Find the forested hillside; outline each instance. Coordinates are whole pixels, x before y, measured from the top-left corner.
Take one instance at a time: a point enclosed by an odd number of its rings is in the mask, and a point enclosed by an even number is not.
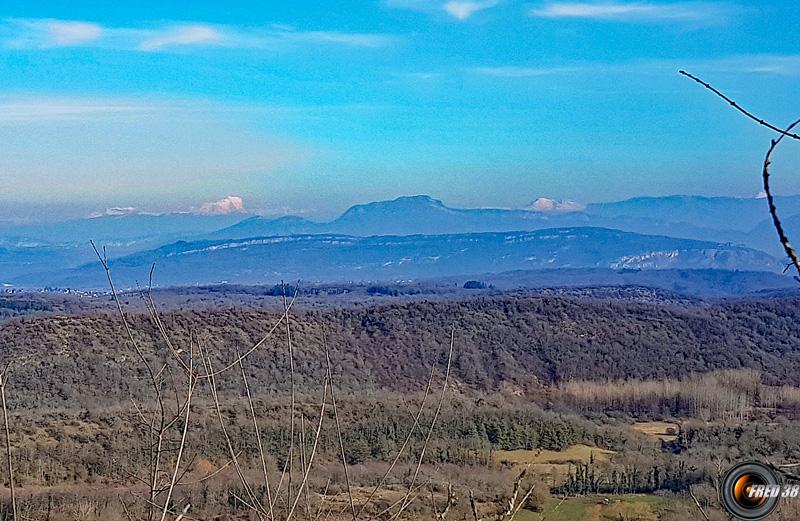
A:
[[[294,322],[298,376],[302,385],[315,389],[325,369],[320,361],[323,325],[327,334],[340,384],[351,390],[419,390],[434,356],[445,351],[452,323],[455,327],[454,378],[465,392],[498,389],[508,385],[523,390],[572,379],[645,378],[680,377],[689,373],[741,367],[761,369],[766,384],[800,384],[800,299],[736,300],[714,305],[687,308],[665,305],[550,297],[507,297],[454,301],[424,301],[359,309],[297,310]],[[7,358],[19,361],[13,375],[21,406],[54,407],[68,405],[83,407],[127,399],[143,381],[135,376],[120,321],[112,314],[95,313],[91,315],[10,319],[0,331],[0,347]],[[221,361],[234,359],[234,349],[244,350],[259,340],[280,317],[275,311],[217,311],[170,312],[163,318],[174,342],[186,348],[190,336],[210,349]],[[288,388],[282,340],[277,334],[251,357],[258,393],[275,393]],[[144,345],[159,347],[155,327],[146,315],[131,315],[134,332]]]

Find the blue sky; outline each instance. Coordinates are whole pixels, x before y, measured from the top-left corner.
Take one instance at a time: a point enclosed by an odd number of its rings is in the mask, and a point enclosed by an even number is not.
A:
[[[771,136],[677,73],[681,67],[700,75],[758,113],[782,126],[800,114],[800,41],[800,8],[793,2],[576,2],[493,0],[372,0],[356,2],[270,2],[210,1],[96,3],[76,0],[0,3],[0,219],[48,208],[58,214],[85,214],[112,206],[133,206],[150,211],[191,209],[231,194],[243,197],[247,208],[268,214],[295,213],[327,218],[353,203],[426,192],[454,206],[524,207],[539,196],[586,202],[678,193],[749,196],[759,191],[759,165]],[[792,171],[800,156],[789,142],[776,163],[776,188],[783,193],[800,193],[800,178]]]

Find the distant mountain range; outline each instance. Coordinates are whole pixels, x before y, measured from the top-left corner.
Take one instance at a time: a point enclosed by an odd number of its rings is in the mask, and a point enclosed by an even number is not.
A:
[[[782,255],[763,200],[721,197],[680,196],[635,198],[620,202],[591,204],[583,208],[576,205],[535,205],[552,211],[478,208],[472,209],[451,208],[435,198],[419,195],[353,206],[333,221],[319,222],[295,216],[272,218],[258,216],[174,214],[153,215],[133,214],[99,217],[48,225],[8,227],[0,231],[0,283],[31,286],[74,285],[78,287],[93,287],[82,266],[95,260],[88,239],[107,247],[108,254],[123,271],[130,270],[129,282],[143,265],[158,261],[162,284],[188,284],[230,281],[255,283],[274,280],[278,276],[319,280],[376,280],[561,267],[747,269],[765,271],[779,270]],[[800,196],[777,198],[789,235],[800,236]],[[517,237],[520,244],[508,243],[504,237]],[[578,232],[580,240],[569,237]]]
[[[489,231],[523,231],[570,226],[587,226],[612,228],[648,234],[661,234],[683,238],[747,244],[752,240],[751,233],[770,223],[765,200],[723,197],[680,196],[636,198],[618,202],[590,204],[583,210],[549,212],[545,211],[502,209],[458,209],[448,207],[438,200],[427,196],[408,196],[391,200],[353,206],[336,219],[328,222],[316,222],[298,217],[270,218],[255,216],[211,234],[217,238],[240,238],[274,235],[332,233],[358,236],[471,233]],[[785,217],[800,214],[800,196],[778,197],[778,204]]]
[[[258,236],[325,233],[357,236],[471,233],[493,231],[522,231],[565,226],[584,225],[589,222],[587,216],[576,212],[554,214],[524,210],[492,209],[458,209],[447,207],[440,201],[427,196],[408,196],[389,201],[374,202],[351,207],[335,220],[328,222],[316,222],[296,217],[285,217],[274,219],[256,216],[214,233],[211,237],[235,239]]]
[[[113,260],[111,264],[115,279],[123,286],[130,287],[138,281],[145,282],[151,263],[156,263],[157,282],[162,285],[190,285],[225,282],[243,284],[271,282],[279,279],[317,281],[391,281],[517,270],[568,268],[653,269],[679,268],[684,269],[715,268],[719,269],[778,270],[781,266],[774,258],[760,251],[717,243],[638,234],[598,228],[560,228],[528,232],[359,237],[324,234],[253,238],[237,240],[207,240],[177,243]],[[55,285],[67,287],[104,287],[104,276],[96,262],[75,269],[46,273],[45,278]],[[26,286],[40,284],[43,280],[40,274],[17,279]]]

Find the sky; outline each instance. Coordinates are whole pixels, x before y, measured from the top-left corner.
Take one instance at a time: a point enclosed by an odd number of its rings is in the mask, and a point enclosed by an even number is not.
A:
[[[524,207],[539,197],[589,202],[615,200],[642,195],[695,194],[751,197],[760,190],[760,165],[773,134],[740,116],[702,87],[677,74],[680,68],[698,75],[775,125],[787,125],[800,114],[800,7],[794,2],[667,1],[399,0],[256,2],[206,0],[143,2],[0,0],[0,220],[87,215],[113,206],[157,212],[226,207],[228,195],[243,199],[233,207],[270,215],[288,213],[329,218],[352,204],[410,194],[429,194],[452,206]],[[776,192],[800,194],[800,177],[793,173],[800,156],[795,143],[786,143],[775,161]]]

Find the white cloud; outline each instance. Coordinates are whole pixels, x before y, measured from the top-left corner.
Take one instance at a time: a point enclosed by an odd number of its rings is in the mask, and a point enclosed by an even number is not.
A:
[[[239,213],[244,213],[245,211],[242,198],[238,196],[229,195],[217,201],[204,203],[195,213],[206,215],[223,215]]]
[[[102,212],[94,212],[89,215],[89,218],[97,218],[107,216],[118,217],[140,213],[137,208],[131,206],[126,207],[111,207]]]
[[[444,13],[451,17],[461,21],[468,19],[477,12],[492,8],[500,4],[501,0],[450,0],[445,2],[438,0],[386,0],[386,6],[393,8],[406,9],[429,14],[437,14]]]
[[[571,212],[584,210],[586,206],[571,200],[556,201],[548,198],[540,197],[533,202],[528,209],[531,211],[542,212],[551,212],[555,213],[560,212]]]
[[[342,114],[383,111],[390,107],[386,105],[358,104],[320,105],[275,105],[252,103],[216,103],[200,98],[158,97],[20,96],[0,94],[0,128],[6,124],[35,123],[114,123],[139,124],[143,119],[164,117],[174,120],[203,121],[207,118],[249,117],[294,118],[307,118],[338,117]]]
[[[419,71],[415,72],[402,72],[394,73],[391,75],[399,80],[405,80],[411,82],[428,82],[441,79],[446,76],[444,72],[430,71]]]
[[[133,115],[137,113],[143,113],[166,108],[132,100],[97,98],[44,98],[38,97],[6,98],[0,97],[0,123],[72,120],[84,120],[123,114]]]
[[[386,35],[363,33],[348,33],[333,31],[284,31],[282,34],[276,35],[289,40],[294,40],[300,42],[319,43],[323,44],[327,43],[353,47],[374,48],[384,47],[392,43],[396,38]]]
[[[499,67],[476,67],[470,70],[477,74],[487,76],[507,78],[526,78],[544,76],[574,72],[581,70],[577,67],[529,67],[507,66],[501,66]]]
[[[520,79],[572,74],[595,75],[655,76],[664,77],[675,75],[680,68],[701,76],[716,74],[740,76],[746,75],[800,77],[800,55],[733,55],[709,59],[699,59],[693,58],[661,60],[639,60],[612,62],[576,62],[562,66],[526,66],[522,65],[492,66],[478,66],[465,69],[468,73],[490,77],[510,79]]]
[[[59,46],[78,45],[98,39],[102,34],[102,27],[93,23],[52,20],[47,23],[47,27],[51,36],[53,43]]]
[[[2,32],[10,35],[6,42],[9,46],[27,48],[43,48],[64,47],[85,45],[100,39],[103,34],[103,27],[95,23],[80,21],[49,19],[5,19],[2,24]]]
[[[688,2],[666,3],[644,2],[603,2],[597,3],[579,2],[571,3],[557,2],[530,9],[530,15],[536,17],[563,19],[583,19],[628,22],[670,22],[719,22],[729,15],[734,7],[726,4],[707,2]]]
[[[460,1],[452,0],[443,5],[443,9],[451,16],[459,20],[465,20],[467,19],[477,12],[495,7],[499,2],[498,0],[476,1]]]
[[[207,46],[220,44],[223,40],[223,36],[220,31],[211,26],[195,24],[176,27],[157,32],[143,41],[139,45],[139,49],[146,51],[154,51],[159,50],[165,47],[179,46],[203,45]]]
[[[388,46],[398,40],[395,36],[371,33],[355,33],[323,30],[303,31],[288,26],[272,25],[261,27],[245,28],[228,25],[216,25],[186,22],[170,22],[148,27],[105,27],[91,22],[77,22],[49,19],[4,19],[0,25],[0,36],[5,45],[13,48],[40,49],[91,45],[100,48],[152,52],[176,49],[218,47],[233,49],[260,49],[285,50],[304,45],[339,46],[363,48],[376,48]]]

